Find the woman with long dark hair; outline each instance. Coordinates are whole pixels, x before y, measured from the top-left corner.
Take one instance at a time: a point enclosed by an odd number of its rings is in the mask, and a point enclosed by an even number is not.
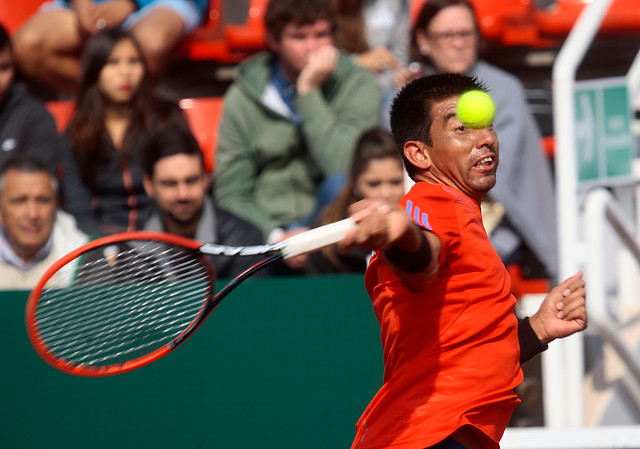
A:
[[[323,210],[320,220],[313,225],[319,226],[341,220],[348,217],[348,207],[358,201],[364,199],[379,199],[388,201],[394,204],[398,202],[404,193],[404,175],[402,159],[390,133],[380,128],[372,128],[361,135],[356,145],[346,184],[336,199]],[[343,254],[338,253],[335,246],[331,246],[307,256],[307,272],[316,273],[364,272],[367,264],[367,257],[370,252],[358,248],[354,248],[348,252]]]
[[[162,99],[153,93],[146,66],[138,43],[129,33],[118,29],[107,29],[91,37],[87,43],[82,61],[81,83],[75,111],[63,140],[61,153],[63,206],[75,216],[81,229],[90,234],[108,234],[139,229],[152,212],[153,203],[144,192],[140,159],[140,152],[155,127],[165,124],[188,126],[185,118],[177,103]]]

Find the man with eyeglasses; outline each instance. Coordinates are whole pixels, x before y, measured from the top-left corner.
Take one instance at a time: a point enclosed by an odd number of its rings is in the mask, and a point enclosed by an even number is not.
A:
[[[496,104],[496,114],[493,126],[501,140],[501,161],[498,176],[499,181],[483,203],[483,214],[491,242],[505,264],[524,263],[524,254],[533,255],[535,260],[532,267],[540,271],[540,265],[544,268],[542,276],[553,278],[557,275],[555,201],[551,166],[541,146],[541,133],[528,105],[520,81],[513,75],[480,59],[479,52],[481,37],[477,20],[473,7],[467,0],[427,0],[417,17],[412,33],[412,60],[418,62],[406,70],[404,82],[415,77],[435,73],[459,73],[474,76],[485,84]]]

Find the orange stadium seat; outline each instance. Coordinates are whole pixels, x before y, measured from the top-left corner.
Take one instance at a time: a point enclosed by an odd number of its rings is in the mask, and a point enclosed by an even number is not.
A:
[[[180,106],[185,112],[193,133],[197,140],[205,157],[205,168],[208,173],[212,173],[215,167],[215,152],[217,144],[217,140],[218,128],[222,113],[223,101],[223,97],[204,97],[200,98],[184,99],[180,101]]]
[[[225,25],[224,30],[225,40],[232,51],[246,52],[245,51],[255,52],[263,49],[265,45],[264,39],[265,37],[265,31],[263,21],[264,14],[269,0],[250,0],[249,5],[247,19],[245,23],[241,25]]]
[[[0,21],[10,34],[13,34],[28,18],[35,13],[38,9],[46,0],[16,0],[12,1],[6,0],[0,0]]]
[[[223,97],[206,97],[202,98],[184,99],[179,102],[180,106],[184,111],[192,131],[205,157],[205,167],[208,173],[212,173],[215,165],[215,158],[214,156],[217,143],[217,131],[222,111],[223,101]],[[59,132],[65,131],[74,110],[75,105],[72,100],[65,100],[61,101],[51,101],[46,103],[47,108],[55,118]]]
[[[210,0],[209,6],[209,10],[206,23],[195,30],[194,33],[182,42],[176,51],[176,56],[186,58],[192,60],[210,60],[227,61],[232,59],[227,45],[224,41],[222,30],[222,24],[224,20],[224,13],[221,0]]]
[[[195,31],[192,36],[185,40],[178,49],[177,55],[185,57],[191,60],[212,60],[228,64],[238,63],[250,55],[264,48],[264,35],[263,16],[268,0],[249,0],[249,4],[246,21],[242,24],[225,24],[222,0],[211,0],[208,20],[206,24]]]
[[[50,101],[45,104],[46,107],[53,116],[56,122],[57,126],[58,132],[61,133],[65,131],[68,125],[70,119],[74,111],[75,103],[71,100],[61,100],[59,101]]]
[[[566,36],[570,31],[586,3],[584,0],[557,0],[552,8],[535,10],[535,21],[540,34],[544,36]],[[601,32],[608,34],[640,35],[640,6],[637,0],[613,0],[600,27]]]

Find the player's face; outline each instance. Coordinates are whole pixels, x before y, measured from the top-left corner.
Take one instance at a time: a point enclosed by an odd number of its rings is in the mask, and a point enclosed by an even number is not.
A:
[[[13,80],[15,71],[12,55],[9,46],[7,46],[2,50],[0,52],[0,101],[2,101],[7,93],[10,87]]]
[[[465,127],[456,116],[455,109],[458,96],[434,104],[432,110],[433,122],[430,130],[433,143],[432,147],[427,147],[427,151],[431,164],[427,177],[440,183],[454,187],[471,197],[480,201],[485,194],[495,185],[499,154],[499,145],[497,136],[492,127],[473,129]]]
[[[383,158],[381,159],[374,159],[370,161],[367,167],[356,180],[355,187],[360,196],[364,199],[382,199],[394,204],[398,202],[404,193],[404,173],[402,164],[397,158]]]
[[[124,39],[116,44],[100,74],[98,82],[99,88],[103,96],[113,103],[120,104],[127,103],[131,101],[135,95],[141,83],[144,76],[144,67],[142,57],[130,39]]]
[[[209,183],[198,155],[177,154],[160,159],[155,165],[152,179],[147,184],[147,189],[150,196],[154,198],[163,216],[177,224],[189,224],[199,219],[203,206],[206,193],[209,187]]]
[[[7,237],[14,251],[25,260],[30,260],[47,242],[53,229],[56,210],[56,199],[50,176],[46,173],[23,173],[10,169],[5,173],[4,184],[0,197],[0,223],[4,226]]]
[[[271,49],[277,54],[285,74],[291,81],[295,81],[302,70],[307,65],[310,53],[322,47],[329,45],[333,45],[333,37],[330,21],[322,19],[311,24],[303,25],[299,25],[291,23],[286,25],[278,42],[273,39],[269,39]]]
[[[460,5],[445,8],[435,15],[427,28],[417,33],[416,38],[420,48],[427,51],[438,73],[465,73],[469,71],[477,60],[479,38],[476,29],[473,14],[467,7]]]

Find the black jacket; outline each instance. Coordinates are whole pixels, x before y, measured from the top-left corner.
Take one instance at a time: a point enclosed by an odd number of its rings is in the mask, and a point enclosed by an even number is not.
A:
[[[52,169],[52,174],[56,172],[59,157],[58,142],[58,134],[55,120],[42,103],[27,93],[26,89],[20,85],[13,85],[0,104],[0,164],[2,164],[14,154],[18,153],[39,159]]]

